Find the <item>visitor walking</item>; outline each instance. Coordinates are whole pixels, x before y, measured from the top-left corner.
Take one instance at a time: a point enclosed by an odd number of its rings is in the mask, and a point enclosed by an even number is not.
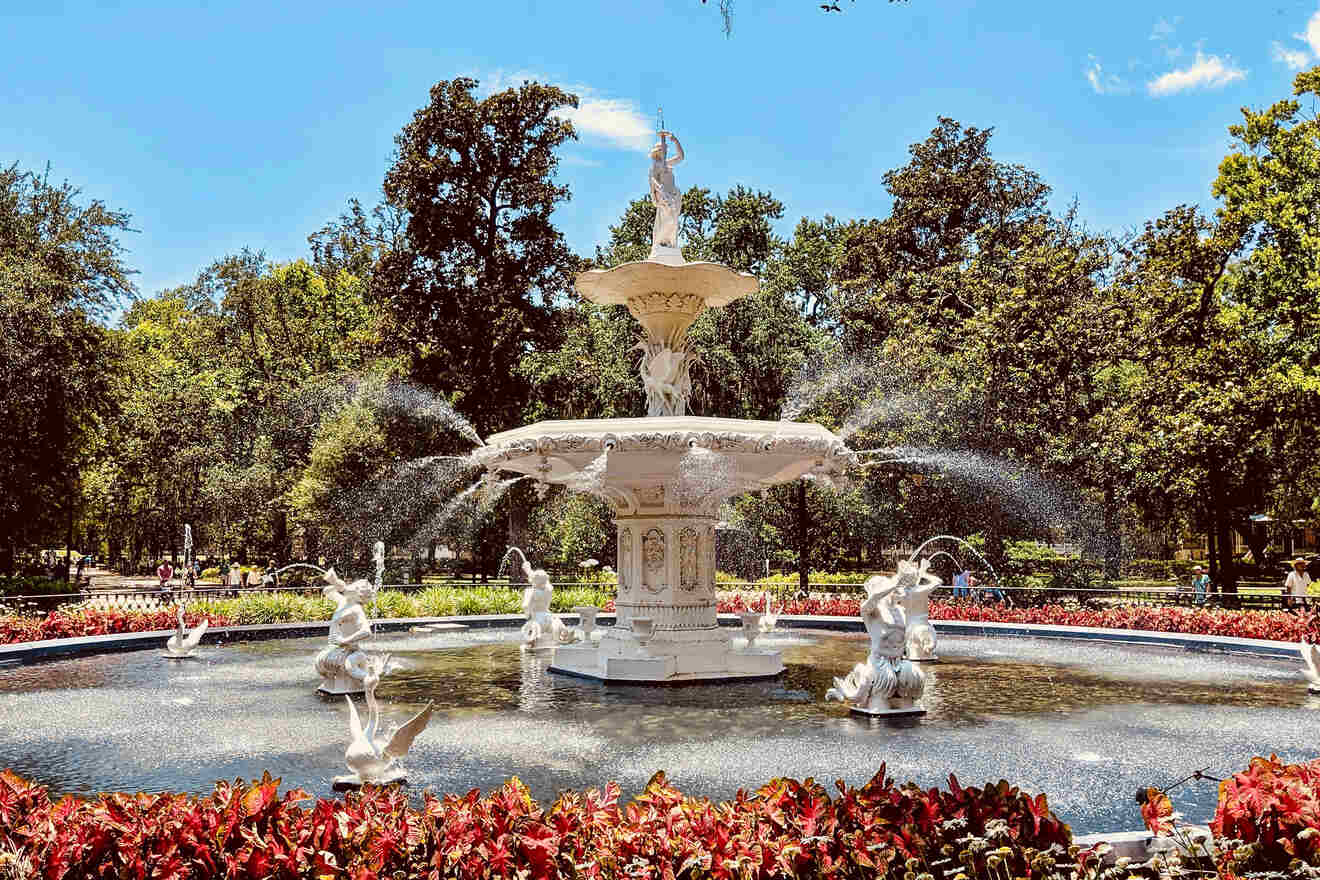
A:
[[[242,577],[239,563],[235,562],[230,564],[226,584],[231,592],[236,595],[241,586]]]
[[[970,570],[965,569],[955,574],[953,580],[953,597],[956,599],[968,596],[969,592],[969,580],[972,576]]]
[[[1193,575],[1192,586],[1194,594],[1194,602],[1198,605],[1204,605],[1206,601],[1210,578],[1204,571],[1202,567],[1198,565],[1193,567]]]
[[[1299,600],[1305,601],[1312,586],[1312,579],[1307,569],[1308,562],[1305,558],[1297,557],[1292,561],[1293,569],[1286,577],[1283,589],[1286,604],[1291,607],[1297,605]]]

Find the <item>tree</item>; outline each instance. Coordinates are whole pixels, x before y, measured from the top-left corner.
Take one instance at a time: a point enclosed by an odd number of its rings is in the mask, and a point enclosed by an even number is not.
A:
[[[1103,491],[1115,476],[1088,468],[1097,421],[1106,407],[1095,376],[1111,363],[1128,322],[1101,281],[1109,263],[1109,243],[1082,228],[1073,209],[1058,217],[1047,209],[1048,186],[1030,169],[995,161],[989,150],[990,133],[942,117],[928,139],[912,147],[910,163],[883,176],[894,203],[889,217],[853,224],[844,237],[839,298],[843,349],[836,371],[851,387],[835,397],[833,419],[855,433],[858,446],[917,449],[927,464],[957,471],[922,492],[943,494],[936,509],[949,525],[970,510],[976,516],[962,528],[985,532],[991,561],[1002,561],[1004,538],[1066,524],[1086,529],[1088,517],[1068,496],[1078,483]],[[1040,470],[1063,483],[1058,491],[1023,483],[1027,473]],[[932,447],[959,451],[958,456],[921,454]],[[1117,518],[1109,516],[1109,532],[1117,533]],[[1118,502],[1106,495],[1109,510]]]
[[[389,317],[387,342],[410,360],[410,377],[449,396],[483,434],[516,424],[530,400],[531,388],[518,363],[531,351],[553,347],[550,305],[566,291],[578,263],[550,219],[555,206],[569,198],[568,188],[554,182],[558,146],[575,137],[572,125],[556,114],[564,107],[577,107],[577,98],[554,87],[530,82],[477,100],[475,79],[459,78],[432,87],[430,104],[418,111],[396,139],[398,155],[385,180],[386,201],[406,218],[406,232],[396,247],[385,254],[372,277],[373,296]]]
[[[115,345],[99,322],[114,304],[133,293],[130,270],[124,265],[117,235],[128,229],[129,216],[94,200],[80,205],[78,190],[68,183],[58,185],[14,165],[0,171],[0,420],[5,426],[0,438],[0,520],[0,571],[12,572],[17,545],[58,537],[58,543],[72,542],[78,474],[99,424],[114,411],[110,383],[115,369]]]

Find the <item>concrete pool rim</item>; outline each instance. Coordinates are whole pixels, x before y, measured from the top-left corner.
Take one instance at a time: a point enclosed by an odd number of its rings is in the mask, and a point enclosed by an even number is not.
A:
[[[1298,643],[1201,634],[982,621],[931,620],[938,635],[1036,638],[1101,642],[1275,658],[1297,658]],[[157,649],[175,630],[164,630],[77,637],[0,645],[0,668],[79,656]],[[233,626],[210,628],[203,638],[203,644],[324,636],[328,631],[328,621],[300,622]],[[526,619],[520,614],[502,614],[383,619],[373,622],[379,633],[409,632],[413,627],[440,624],[459,624],[471,629],[519,628]],[[803,615],[779,615],[778,624],[784,630],[798,629],[864,633],[864,625],[858,617]],[[742,625],[737,614],[720,614],[719,621],[722,626],[736,628]],[[600,614],[600,624],[613,624],[614,614]],[[577,622],[577,615],[566,613],[559,615],[568,622]]]

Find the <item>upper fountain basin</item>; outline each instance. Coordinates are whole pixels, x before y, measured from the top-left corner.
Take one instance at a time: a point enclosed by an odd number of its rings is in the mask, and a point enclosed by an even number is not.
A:
[[[540,481],[596,494],[614,503],[619,513],[630,514],[646,509],[661,509],[668,513],[707,507],[733,495],[794,480],[806,474],[837,480],[852,462],[852,454],[838,437],[820,424],[685,416],[545,421],[493,435],[473,458],[488,470],[505,470],[536,477]]]
[[[759,290],[759,282],[755,276],[712,262],[670,263],[649,260],[627,263],[605,270],[589,270],[578,275],[574,281],[578,290],[586,299],[601,305],[625,305],[646,330],[649,339],[673,349],[683,349],[687,329],[700,313],[710,307],[722,307]]]

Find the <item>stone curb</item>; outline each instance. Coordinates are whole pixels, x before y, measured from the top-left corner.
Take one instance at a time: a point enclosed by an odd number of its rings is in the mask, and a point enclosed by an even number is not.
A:
[[[1163,646],[1195,651],[1230,653],[1270,657],[1295,657],[1298,649],[1294,643],[1194,634],[1077,627],[1055,625],[936,620],[931,622],[939,635],[957,635],[1044,638]],[[0,667],[82,655],[160,648],[175,630],[167,630],[45,640],[0,646]],[[319,636],[328,633],[328,621],[220,627],[207,630],[203,644]],[[380,632],[400,632],[425,624],[459,623],[472,628],[519,627],[525,618],[519,614],[384,619],[373,622]],[[842,632],[865,632],[861,619],[850,617],[799,615],[779,615],[779,621],[783,626]],[[724,627],[737,628],[742,624],[737,614],[719,614],[719,624]],[[608,625],[614,621],[614,614],[600,614],[598,622]],[[562,612],[560,616],[574,622],[577,615]]]

